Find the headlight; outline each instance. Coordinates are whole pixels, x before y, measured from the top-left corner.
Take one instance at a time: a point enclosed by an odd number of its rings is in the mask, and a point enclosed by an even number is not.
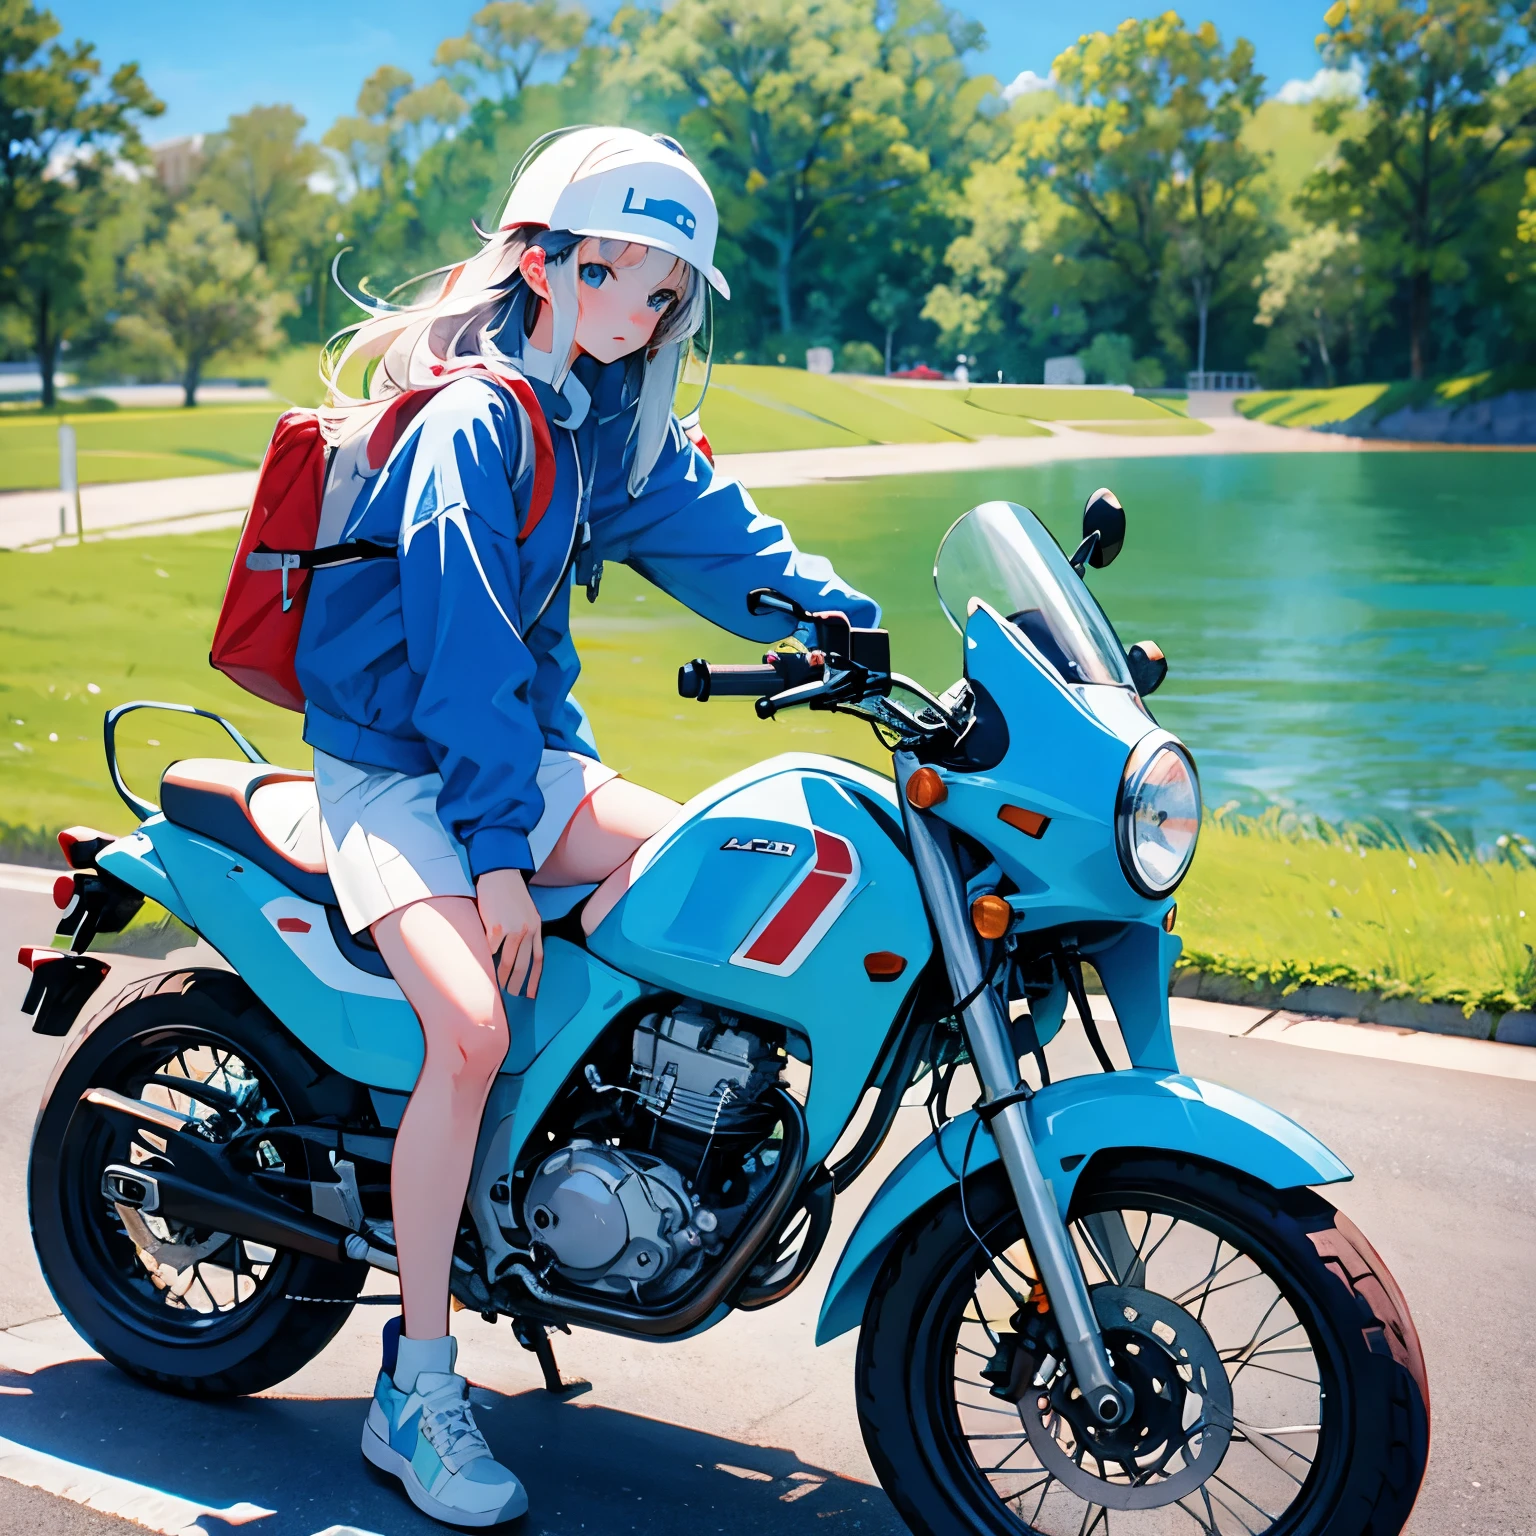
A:
[[[1159,731],[1142,740],[1132,751],[1123,776],[1116,816],[1116,837],[1121,862],[1129,882],[1143,895],[1160,899],[1174,890],[1186,873],[1196,847],[1201,815],[1200,793],[1194,765],[1186,750],[1172,737]]]

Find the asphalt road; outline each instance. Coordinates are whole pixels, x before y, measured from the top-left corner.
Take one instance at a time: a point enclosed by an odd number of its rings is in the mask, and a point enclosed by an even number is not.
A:
[[[1536,1369],[1530,1322],[1536,1251],[1536,1083],[1180,1028],[1177,1041],[1186,1070],[1256,1095],[1310,1126],[1356,1170],[1356,1180],[1329,1193],[1374,1242],[1406,1290],[1426,1349],[1434,1404],[1434,1438],[1429,1473],[1409,1530],[1416,1536],[1526,1536],[1536,1528],[1532,1415]],[[541,1391],[536,1363],[499,1327],[459,1314],[462,1357],[490,1444],[529,1484],[534,1509],[517,1536],[730,1531],[745,1536],[902,1530],[868,1468],[852,1407],[852,1335],[816,1351],[811,1333],[837,1243],[880,1178],[878,1165],[842,1204],[822,1264],[793,1298],[766,1313],[735,1316],[709,1334],[677,1345],[645,1346],[582,1333],[558,1342],[565,1375],[590,1379],[591,1390],[560,1402]],[[140,1386],[90,1354],[58,1316],[31,1254],[23,1180],[31,1123],[58,1043],[31,1034],[17,1010],[25,974],[8,960],[17,943],[44,940],[50,926],[47,898],[0,891],[0,1531],[68,1536],[141,1529],[88,1508],[90,1479],[70,1471],[71,1499],[8,1482],[7,1442],[175,1496],[167,1507],[228,1512],[197,1521],[209,1534],[249,1518],[259,1536],[310,1536],[338,1525],[393,1536],[437,1530],[364,1467],[356,1442],[375,1370],[383,1308],[358,1308],[332,1346],[298,1376],[262,1397],[215,1405],[181,1401]],[[881,1161],[886,1167],[922,1134],[920,1113],[907,1111]],[[121,1509],[109,1485],[96,1505]]]

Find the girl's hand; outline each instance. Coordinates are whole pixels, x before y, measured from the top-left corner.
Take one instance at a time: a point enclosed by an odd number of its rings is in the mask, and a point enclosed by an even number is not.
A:
[[[526,997],[535,997],[541,976],[543,959],[541,920],[529,892],[523,872],[514,868],[486,872],[477,882],[477,905],[496,967],[497,983],[512,996],[521,995],[526,981]]]

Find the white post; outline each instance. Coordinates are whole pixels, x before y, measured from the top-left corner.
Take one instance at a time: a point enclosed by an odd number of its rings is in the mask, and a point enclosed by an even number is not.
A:
[[[61,494],[68,500],[72,499],[75,515],[77,542],[83,544],[83,523],[77,461],[77,445],[75,429],[67,421],[61,423],[58,429]],[[63,518],[61,512],[61,534]]]

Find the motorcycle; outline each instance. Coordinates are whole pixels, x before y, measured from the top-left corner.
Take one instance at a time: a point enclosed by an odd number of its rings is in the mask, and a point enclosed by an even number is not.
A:
[[[760,589],[748,605],[811,627],[814,645],[785,644],[751,667],[689,662],[678,677],[685,698],[752,697],[763,720],[797,706],[861,716],[892,753],[893,780],[843,759],[795,753],[772,758],[700,793],[637,855],[632,886],[589,938],[578,920],[588,888],[534,888],[546,929],[538,998],[507,997],[511,1043],[484,1115],[451,1269],[454,1301],[492,1322],[505,1315],[560,1389],[550,1333],[576,1327],[673,1340],[784,1299],[821,1254],[835,1202],[871,1164],[909,1091],[926,1092],[935,1129],[875,1191],[837,1263],[819,1315],[818,1344],[858,1328],[856,1403],[874,1470],[904,1521],[919,1534],[1207,1531],[1389,1536],[1408,1520],[1426,1461],[1430,1413],[1423,1357],[1403,1295],[1365,1237],[1315,1190],[1351,1173],[1301,1126],[1248,1097],[1180,1073],[1168,1018],[1177,890],[1195,852],[1202,808],[1194,759],[1145,704],[1168,668],[1155,644],[1123,647],[1085,580],[1120,553],[1125,511],[1101,490],[1070,559],[1030,511],[1008,502],[979,505],[949,528],[933,568],[940,603],[962,637],[963,677],[938,697],[891,669],[889,637]],[[373,1269],[396,1271],[388,1182],[394,1135],[423,1055],[419,1025],[370,941],[345,930],[326,874],[311,776],[270,764],[223,720],[242,757],[172,763],[154,805],[123,782],[115,731],[140,701],[110,710],[104,730],[111,780],[141,823],[133,834],[61,833],[67,950],[24,950],[37,1031],[69,1035],[37,1120],[28,1175],[32,1235],[62,1312],[106,1359],[162,1389],[199,1396],[257,1392],[293,1374],[335,1335]],[[227,960],[136,984],[75,1029],[107,966],[89,947],[147,901],[158,902]],[[1102,1071],[1053,1078],[1050,1055],[1071,1005]],[[1116,1067],[1087,998],[1087,972],[1098,975],[1129,1064]],[[961,1066],[980,1087],[974,1106],[951,1117],[946,1104]]]

